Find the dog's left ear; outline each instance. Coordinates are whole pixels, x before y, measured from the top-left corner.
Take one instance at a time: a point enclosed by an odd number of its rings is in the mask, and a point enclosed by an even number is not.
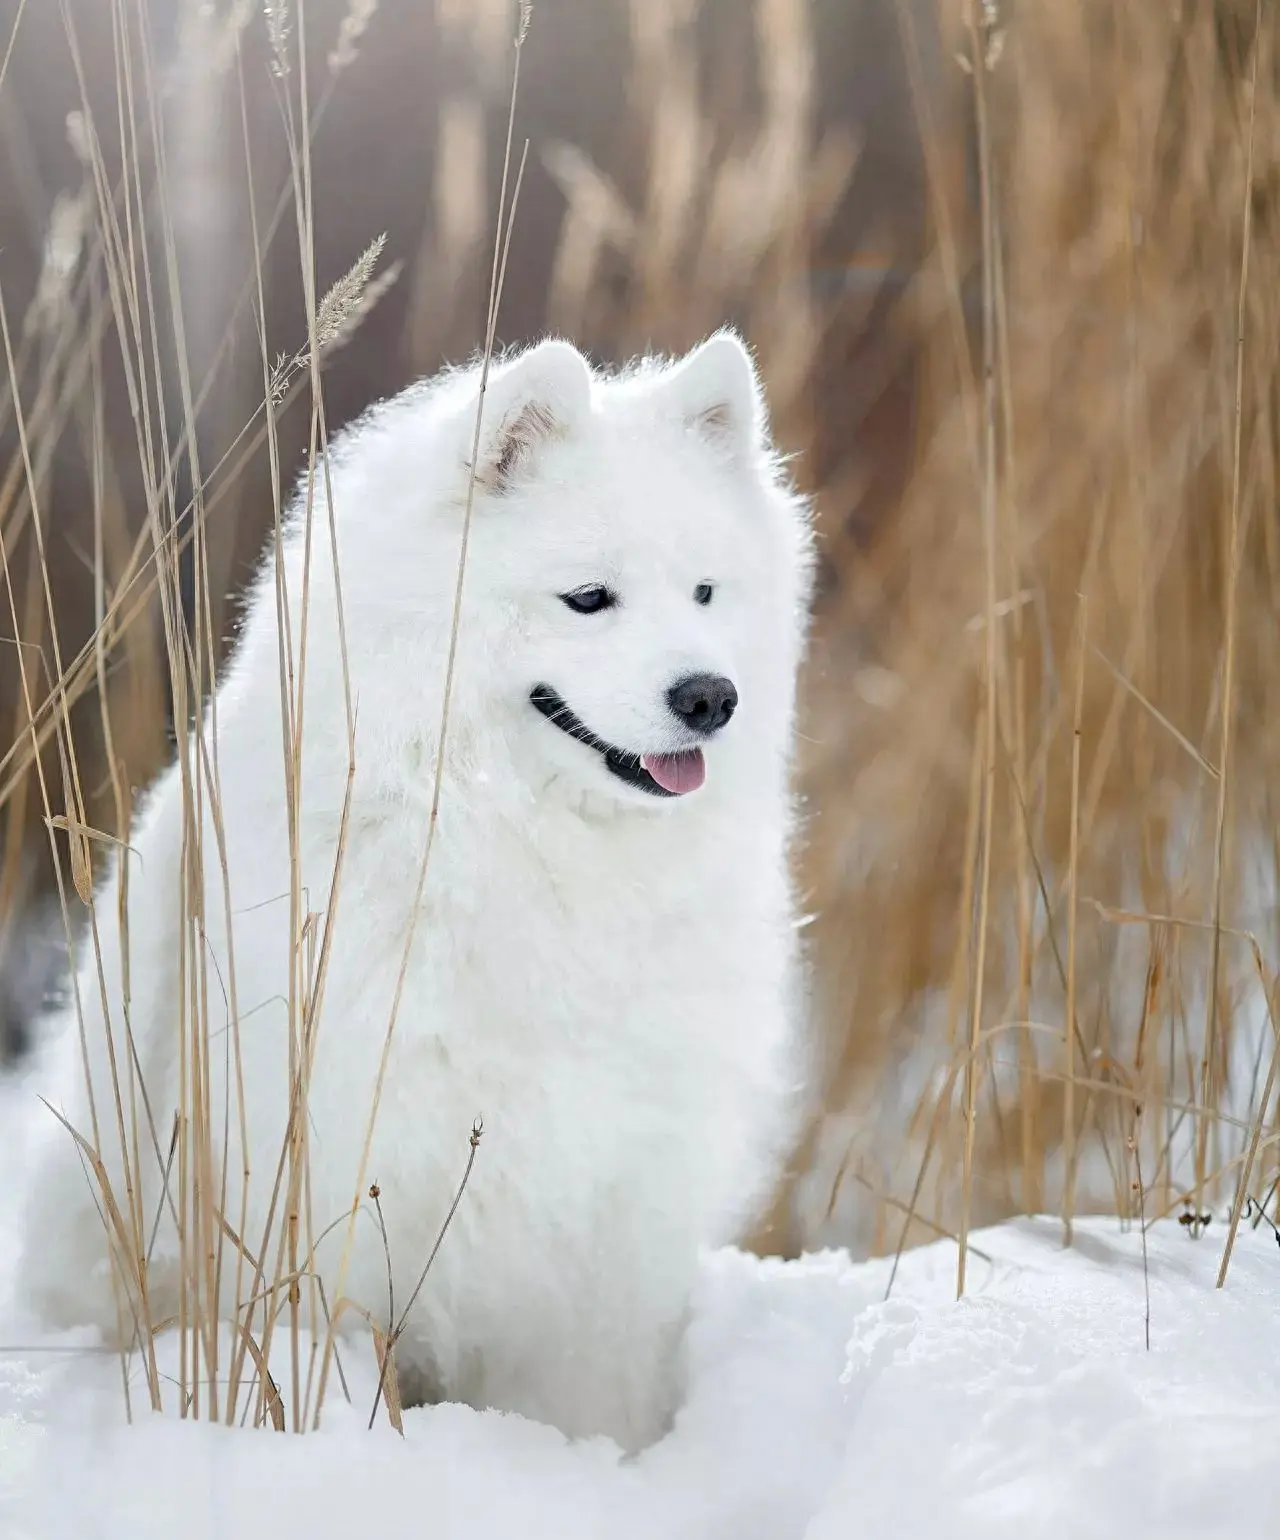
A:
[[[761,387],[750,353],[736,333],[724,329],[690,352],[667,376],[666,387],[685,424],[730,461],[747,461],[760,447],[765,433],[765,409]]]
[[[590,412],[591,374],[586,360],[569,342],[549,338],[491,370],[483,408],[476,471],[478,484],[498,496],[511,490],[535,464],[539,450],[549,441],[571,434]]]

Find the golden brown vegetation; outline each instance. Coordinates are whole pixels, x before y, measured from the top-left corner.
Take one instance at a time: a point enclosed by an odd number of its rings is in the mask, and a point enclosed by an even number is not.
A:
[[[1274,813],[1276,564],[1277,42],[1273,17],[1251,0],[1206,6],[1051,5],[1021,8],[1005,30],[984,11],[957,45],[989,66],[968,72],[981,214],[968,238],[943,217],[924,295],[931,306],[930,432],[901,508],[825,630],[839,650],[811,679],[808,782],[817,813],[809,854],[823,1012],[836,1066],[829,1103],[855,1113],[813,1141],[824,1179],[807,1194],[812,1219],[852,1180],[876,1247],[1015,1212],[1093,1208],[1145,1216],[1207,1209],[1243,1191],[1266,1192],[1276,1171],[1270,1011],[1277,957]],[[956,298],[975,257],[979,312],[966,337]]]

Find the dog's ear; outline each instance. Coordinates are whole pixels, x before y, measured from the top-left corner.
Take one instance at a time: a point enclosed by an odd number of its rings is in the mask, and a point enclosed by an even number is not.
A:
[[[491,370],[483,406],[476,470],[477,485],[498,496],[510,491],[532,467],[542,444],[571,433],[590,411],[591,373],[585,358],[568,342],[550,338]]]
[[[664,386],[685,424],[730,461],[747,461],[760,447],[765,429],[765,411],[762,391],[750,353],[735,332],[726,329],[715,334],[683,358],[668,374]]]

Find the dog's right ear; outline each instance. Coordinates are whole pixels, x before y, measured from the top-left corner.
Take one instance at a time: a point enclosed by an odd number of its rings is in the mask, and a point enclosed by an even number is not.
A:
[[[476,465],[476,484],[493,495],[501,496],[516,486],[535,464],[539,449],[548,441],[568,435],[585,419],[590,409],[591,375],[586,359],[568,342],[550,338],[491,370],[484,400]]]

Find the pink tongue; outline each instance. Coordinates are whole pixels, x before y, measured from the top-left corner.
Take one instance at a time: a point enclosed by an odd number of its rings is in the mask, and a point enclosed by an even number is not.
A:
[[[705,781],[705,762],[700,748],[677,754],[642,755],[641,764],[657,784],[670,793],[680,795],[697,790]]]

